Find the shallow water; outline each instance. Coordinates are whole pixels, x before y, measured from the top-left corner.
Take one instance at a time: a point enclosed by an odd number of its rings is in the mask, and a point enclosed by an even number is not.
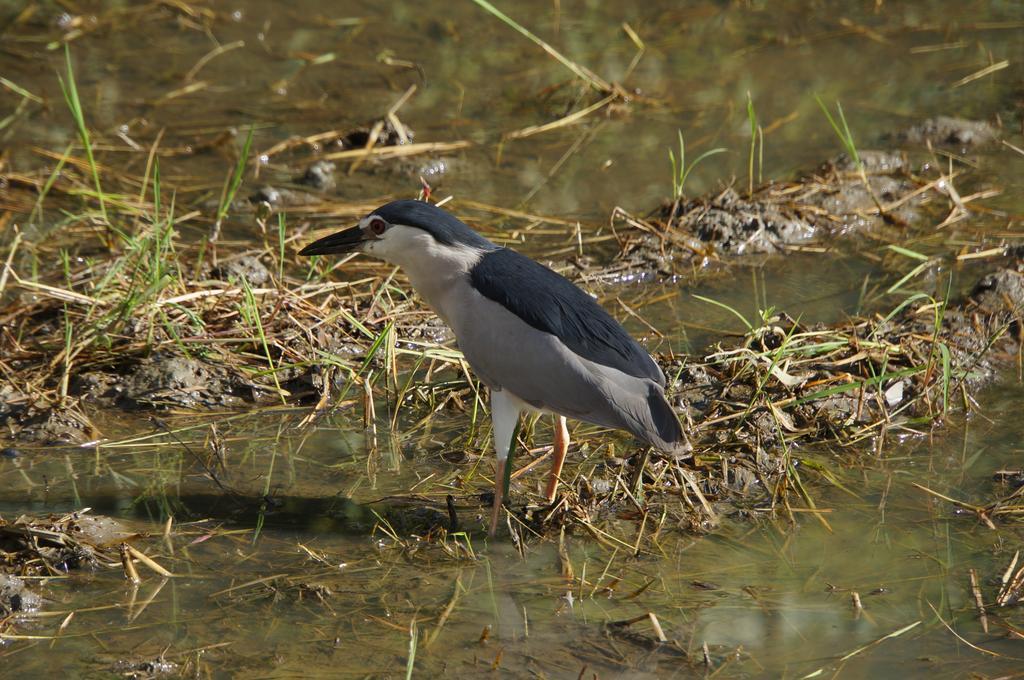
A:
[[[459,452],[469,416],[401,417],[394,437],[387,436],[390,404],[380,399],[377,446],[371,446],[358,414],[336,413],[311,433],[297,428],[305,409],[270,409],[233,416],[167,416],[173,437],[144,420],[99,414],[107,442],[89,449],[25,449],[19,458],[0,458],[0,516],[90,508],[159,537],[169,512],[176,526],[159,559],[177,575],[164,583],[149,573],[136,590],[116,571],[74,574],[45,584],[46,618],[23,624],[0,648],[0,675],[103,675],[119,661],[165,658],[196,674],[255,676],[403,676],[415,630],[415,675],[585,677],[787,676],[1013,676],[1024,665],[1020,611],[993,612],[983,633],[969,590],[969,569],[976,569],[987,602],[1024,537],[1018,525],[1000,523],[997,532],[912,484],[981,505],[1009,492],[991,479],[995,470],[1020,469],[1023,389],[1013,375],[978,396],[981,412],[916,436],[893,432],[877,447],[811,448],[799,455],[829,465],[846,491],[807,472],[821,516],[796,512],[794,522],[760,508],[724,517],[719,529],[702,538],[665,526],[650,549],[612,548],[579,534],[535,543],[522,555],[508,542],[487,543],[478,529],[490,460]],[[518,3],[507,11],[606,78],[620,80],[637,50],[620,28],[628,21],[648,48],[626,84],[650,98],[560,131],[497,145],[503,133],[552,119],[574,108],[575,85],[541,94],[568,77],[558,64],[472,3],[438,6],[264,1],[211,6],[219,15],[208,27],[172,2],[140,12],[135,3],[78,3],[99,27],[71,44],[89,123],[116,147],[118,128],[145,146],[162,127],[167,147],[213,139],[227,127],[258,123],[258,150],[294,135],[349,128],[378,116],[412,83],[419,89],[399,113],[421,141],[471,140],[475,146],[445,156],[449,172],[431,179],[437,194],[461,198],[601,225],[615,206],[646,213],[671,191],[667,150],[683,130],[691,156],[718,145],[731,149],[695,169],[687,193],[713,190],[728,178],[747,183],[747,90],[766,129],[763,175],[767,179],[814,166],[840,150],[812,95],[841,101],[859,145],[870,148],[887,132],[939,113],[1019,121],[1022,10],[1014,3],[912,3],[852,9],[844,3],[648,3],[640,10],[595,3]],[[759,299],[809,321],[833,321],[861,309],[894,307],[898,296],[862,297],[862,282],[891,281],[898,273],[881,259],[883,244],[836,243],[836,252],[746,262],[696,285],[625,283],[627,292],[666,298],[643,312],[665,335],[649,346],[698,352],[724,333],[743,330],[736,318],[689,296],[694,292],[727,302],[752,319]],[[55,77],[61,51],[46,49],[64,10],[46,2],[31,20],[4,35],[0,73],[52,103],[2,131],[10,164],[22,171],[48,166],[31,146],[62,150],[74,134]],[[999,148],[979,155],[989,183],[1004,191],[982,204],[991,211],[956,225],[964,242],[998,231],[1012,232],[1024,205],[1024,156]],[[425,156],[364,169],[340,180],[337,195],[355,201],[415,194]],[[166,158],[163,181],[194,203],[218,194],[231,158],[215,151]],[[444,548],[405,536],[448,519],[436,480],[448,483],[471,538],[450,538]],[[214,421],[226,442],[222,478],[243,497],[225,495],[204,475],[204,437]],[[246,45],[210,59],[193,80],[207,84],[193,93],[167,98],[204,54],[240,39]],[[542,254],[574,242],[570,231],[526,239],[522,249]],[[1011,67],[958,87],[956,81],[1004,58]],[[650,618],[619,629],[607,624],[653,614],[670,643],[660,643]],[[262,176],[276,182],[302,167],[270,163]],[[112,149],[100,159],[114,168],[140,160]],[[336,56],[320,65],[303,65],[299,54]],[[430,503],[405,501],[422,486],[431,489]],[[257,238],[242,220],[231,228],[238,237]],[[18,102],[2,89],[3,116]],[[948,247],[923,237],[911,247]],[[534,471],[519,486],[541,484]],[[60,219],[49,209],[44,230]],[[1006,137],[1022,147],[1018,129]]]
[[[960,677],[968,671],[996,674],[1018,668],[1020,647],[992,615],[990,634],[981,633],[969,591],[968,569],[975,569],[989,594],[1022,539],[1020,529],[991,530],[911,485],[914,481],[964,500],[984,502],[997,492],[992,473],[1019,464],[1024,426],[1015,415],[1024,390],[1012,383],[985,394],[986,418],[951,424],[932,444],[920,438],[874,451],[801,451],[810,461],[842,458],[844,491],[823,486],[815,495],[831,530],[805,512],[792,524],[764,513],[756,520],[729,518],[709,537],[696,538],[667,529],[650,551],[609,550],[582,536],[565,537],[563,558],[555,540],[531,545],[524,558],[506,540],[491,544],[474,532],[472,557],[415,540],[398,543],[372,528],[379,518],[364,503],[404,493],[444,465],[420,440],[404,443],[410,457],[382,455],[379,474],[371,475],[359,441],[351,457],[335,432],[324,426],[298,449],[295,438],[274,441],[262,416],[249,416],[228,431],[229,484],[257,477],[276,458],[272,485],[276,495],[255,543],[252,528],[259,514],[259,490],[236,504],[199,477],[185,454],[138,447],[126,454],[103,448],[93,461],[38,454],[3,465],[4,515],[81,508],[121,517],[133,528],[161,533],[157,509],[166,500],[180,522],[161,560],[179,576],[165,582],[151,576],[134,589],[116,571],[76,575],[46,584],[52,618],[21,628],[27,634],[51,635],[66,611],[78,612],[58,644],[63,654],[48,654],[49,641],[10,643],[4,654],[24,672],[58,672],[72,656],[87,669],[121,658],[166,658],[219,672],[283,675],[400,675],[405,667],[411,624],[418,628],[417,672],[484,673],[495,665],[510,674],[576,675],[584,668],[601,676],[658,677],[703,674],[702,645],[706,642],[712,665],[730,674],[803,676],[818,669],[859,678],[895,673]],[[658,645],[647,620],[627,631],[607,631],[603,624],[642,616],[652,611],[672,644]],[[984,656],[956,643],[930,607],[968,639],[1001,657]],[[914,629],[843,661],[836,660],[913,623]],[[467,522],[486,509],[460,494],[460,517]],[[153,484],[161,469],[172,471],[173,484]],[[401,535],[403,510],[395,506],[391,518]],[[850,591],[859,593],[864,610],[855,610]],[[413,520],[440,521],[421,512]],[[374,506],[387,519],[387,503]]]

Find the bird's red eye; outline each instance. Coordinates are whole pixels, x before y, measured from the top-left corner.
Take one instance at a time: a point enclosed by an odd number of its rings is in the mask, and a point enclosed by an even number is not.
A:
[[[379,218],[373,218],[369,223],[369,229],[371,233],[377,236],[381,236],[386,230],[388,225],[384,220],[378,217]]]

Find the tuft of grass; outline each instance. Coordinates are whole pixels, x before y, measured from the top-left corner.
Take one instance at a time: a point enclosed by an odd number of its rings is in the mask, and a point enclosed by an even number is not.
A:
[[[79,97],[68,45],[65,45],[66,80],[58,74],[58,78],[63,95],[74,120],[79,139],[84,149],[94,183],[101,214],[108,230],[115,230],[107,215],[105,196],[101,187],[98,167],[95,160],[90,136]],[[114,245],[108,237],[108,247]]]
[[[227,215],[244,178],[244,174],[250,153],[254,134],[254,127],[250,125],[241,153],[231,174],[226,180],[222,193],[210,241],[215,242],[218,238],[223,221]]]
[[[867,177],[866,171],[855,143],[840,102],[836,100],[836,116],[834,117],[819,95],[815,95],[816,100],[849,157],[853,160],[861,179],[877,208],[881,217],[886,218],[887,213],[875,193]]]
[[[695,167],[708,157],[728,151],[724,146],[708,150],[699,155],[692,163],[687,164],[685,142],[682,132],[678,129],[679,155],[678,160],[670,147],[668,152],[672,170],[673,201],[678,202],[682,199],[686,181]]]
[[[727,151],[721,147],[708,150],[701,154],[691,163],[687,164],[686,155],[685,141],[681,130],[677,130],[679,145],[679,153],[678,160],[671,146],[668,150],[672,174],[671,178],[672,184],[672,204],[666,224],[666,230],[671,228],[682,203],[686,181],[689,175],[698,164],[710,156]]]
[[[834,117],[819,95],[814,95],[818,104],[847,153],[854,162],[859,171],[863,172],[863,166],[852,135],[847,122],[840,102],[836,100],[836,116]]]

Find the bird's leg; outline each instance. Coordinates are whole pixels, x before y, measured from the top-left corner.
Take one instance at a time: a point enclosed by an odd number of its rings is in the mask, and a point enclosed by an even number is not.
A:
[[[548,503],[553,503],[556,497],[559,480],[570,440],[565,417],[558,414],[555,418],[555,437],[553,446],[552,463],[546,494]]]
[[[500,517],[502,505],[507,494],[511,474],[511,460],[510,453],[515,444],[521,410],[518,400],[505,390],[491,390],[491,409],[494,445],[497,459],[495,474],[494,500],[489,535],[495,535]]]

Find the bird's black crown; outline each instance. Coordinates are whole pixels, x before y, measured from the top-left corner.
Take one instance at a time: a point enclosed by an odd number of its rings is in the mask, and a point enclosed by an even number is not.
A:
[[[486,250],[492,250],[498,247],[450,213],[432,204],[417,200],[396,200],[378,208],[372,213],[381,217],[391,224],[398,224],[422,229],[432,235],[439,243],[450,246],[464,245]]]

